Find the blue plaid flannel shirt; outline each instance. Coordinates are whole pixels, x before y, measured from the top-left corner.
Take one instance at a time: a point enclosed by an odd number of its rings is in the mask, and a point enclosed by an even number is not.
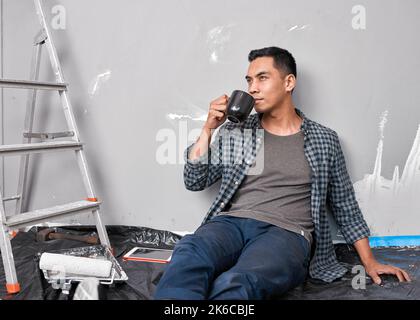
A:
[[[346,242],[352,244],[358,240],[369,236],[370,232],[355,197],[354,189],[347,171],[345,160],[337,133],[333,130],[307,118],[301,110],[295,108],[296,113],[303,119],[301,130],[304,134],[304,152],[312,169],[311,212],[314,225],[314,244],[309,269],[309,276],[329,282],[341,277],[346,273],[347,269],[343,263],[338,262],[333,245],[326,209],[328,205]],[[249,116],[244,123],[238,124],[231,122],[227,122],[221,126],[207,152],[196,160],[187,159],[193,144],[184,151],[184,182],[187,189],[193,191],[201,191],[212,185],[221,178],[222,180],[219,193],[209,209],[202,223],[203,224],[222,211],[228,205],[230,200],[239,187],[247,172],[254,162],[259,149],[263,141],[263,131],[259,120],[262,114],[256,113]]]

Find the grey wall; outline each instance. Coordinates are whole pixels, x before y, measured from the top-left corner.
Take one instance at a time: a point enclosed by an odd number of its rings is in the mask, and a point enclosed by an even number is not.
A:
[[[65,10],[65,29],[52,29],[54,39],[67,81],[70,85],[70,94],[98,196],[103,202],[102,211],[106,223],[148,226],[160,229],[193,231],[202,220],[217,192],[219,183],[204,191],[196,193],[185,190],[182,177],[183,160],[178,157],[186,146],[194,140],[205,120],[210,100],[236,89],[247,90],[244,78],[248,66],[247,55],[251,49],[274,45],[289,49],[295,56],[298,66],[298,86],[295,92],[295,104],[311,118],[339,132],[352,180],[355,184],[365,215],[375,234],[420,234],[416,229],[398,226],[402,214],[407,214],[411,226],[419,226],[418,202],[415,198],[395,197],[393,203],[406,205],[392,210],[373,199],[375,192],[367,191],[365,182],[372,180],[379,139],[383,141],[381,171],[375,175],[378,188],[387,188],[397,165],[401,176],[409,154],[413,147],[410,175],[415,181],[404,185],[404,190],[414,192],[418,189],[420,154],[416,154],[414,140],[420,120],[420,91],[418,79],[420,48],[417,40],[419,1],[374,0],[356,1],[345,0],[285,1],[281,0],[249,1],[195,1],[191,0],[155,1],[54,0],[43,2],[50,21],[57,23],[57,14],[50,11],[61,4]],[[3,77],[28,79],[32,39],[39,27],[31,0],[2,0]],[[29,208],[40,208],[85,197],[73,154],[63,154],[34,157]],[[4,88],[4,99],[1,105],[4,143],[20,143],[27,93]],[[66,125],[56,95],[40,93],[35,130],[60,130]],[[7,196],[13,194],[16,187],[17,158],[5,158],[4,189]],[[366,29],[356,29],[360,15],[351,11],[355,5],[362,5],[366,11]],[[42,80],[54,80],[47,61],[43,60]]]

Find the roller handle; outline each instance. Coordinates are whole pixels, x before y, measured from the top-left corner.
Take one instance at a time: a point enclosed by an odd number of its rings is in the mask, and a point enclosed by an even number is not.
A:
[[[92,236],[83,236],[60,233],[57,233],[53,232],[48,235],[49,239],[54,240],[52,239],[65,240],[72,240],[84,242],[91,244],[95,244],[93,245],[99,244],[99,240],[98,237]]]

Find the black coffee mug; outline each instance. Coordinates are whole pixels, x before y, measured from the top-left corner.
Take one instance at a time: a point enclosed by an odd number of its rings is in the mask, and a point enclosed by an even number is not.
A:
[[[234,90],[231,95],[228,101],[227,108],[227,119],[233,122],[236,123],[244,122],[247,119],[253,108],[255,103],[254,99],[251,95],[246,92],[239,90]]]

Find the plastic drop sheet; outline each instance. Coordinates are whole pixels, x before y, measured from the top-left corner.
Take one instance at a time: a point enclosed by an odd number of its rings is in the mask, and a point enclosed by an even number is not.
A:
[[[352,273],[352,268],[360,264],[357,253],[352,246],[344,244],[336,244],[335,249],[338,260],[345,264],[348,270],[347,274],[331,283],[309,278],[301,285],[293,289],[278,299],[288,300],[339,299],[357,299],[370,300],[395,299],[420,300],[420,285],[417,279],[420,275],[420,247],[390,247],[373,248],[375,257],[379,262],[393,265],[402,268],[408,272],[413,282],[399,283],[395,276],[382,275],[383,281],[381,285],[375,285],[367,275],[365,279],[365,288],[360,288],[360,277],[358,283],[359,290],[354,288],[354,277],[361,273]],[[167,249],[172,249],[181,236],[168,231],[154,229],[142,227],[120,226],[106,226],[116,259],[128,277],[127,281],[110,285],[99,285],[99,298],[109,300],[145,300],[152,299],[155,288],[164,270],[165,264],[133,261],[123,261],[122,256],[135,246],[143,246]],[[50,240],[39,243],[36,239],[36,233],[44,228],[34,227],[27,232],[20,232],[12,239],[12,244],[16,268],[21,290],[18,294],[8,296],[5,286],[5,277],[2,263],[0,266],[0,299],[62,300],[69,300],[73,298],[74,292],[78,284],[74,283],[69,294],[64,294],[59,290],[53,289],[51,285],[46,281],[42,272],[39,268],[39,253],[57,250],[84,247],[89,244],[71,240]],[[56,228],[58,232],[63,232],[80,235],[93,235],[96,229],[91,226],[72,226]]]

